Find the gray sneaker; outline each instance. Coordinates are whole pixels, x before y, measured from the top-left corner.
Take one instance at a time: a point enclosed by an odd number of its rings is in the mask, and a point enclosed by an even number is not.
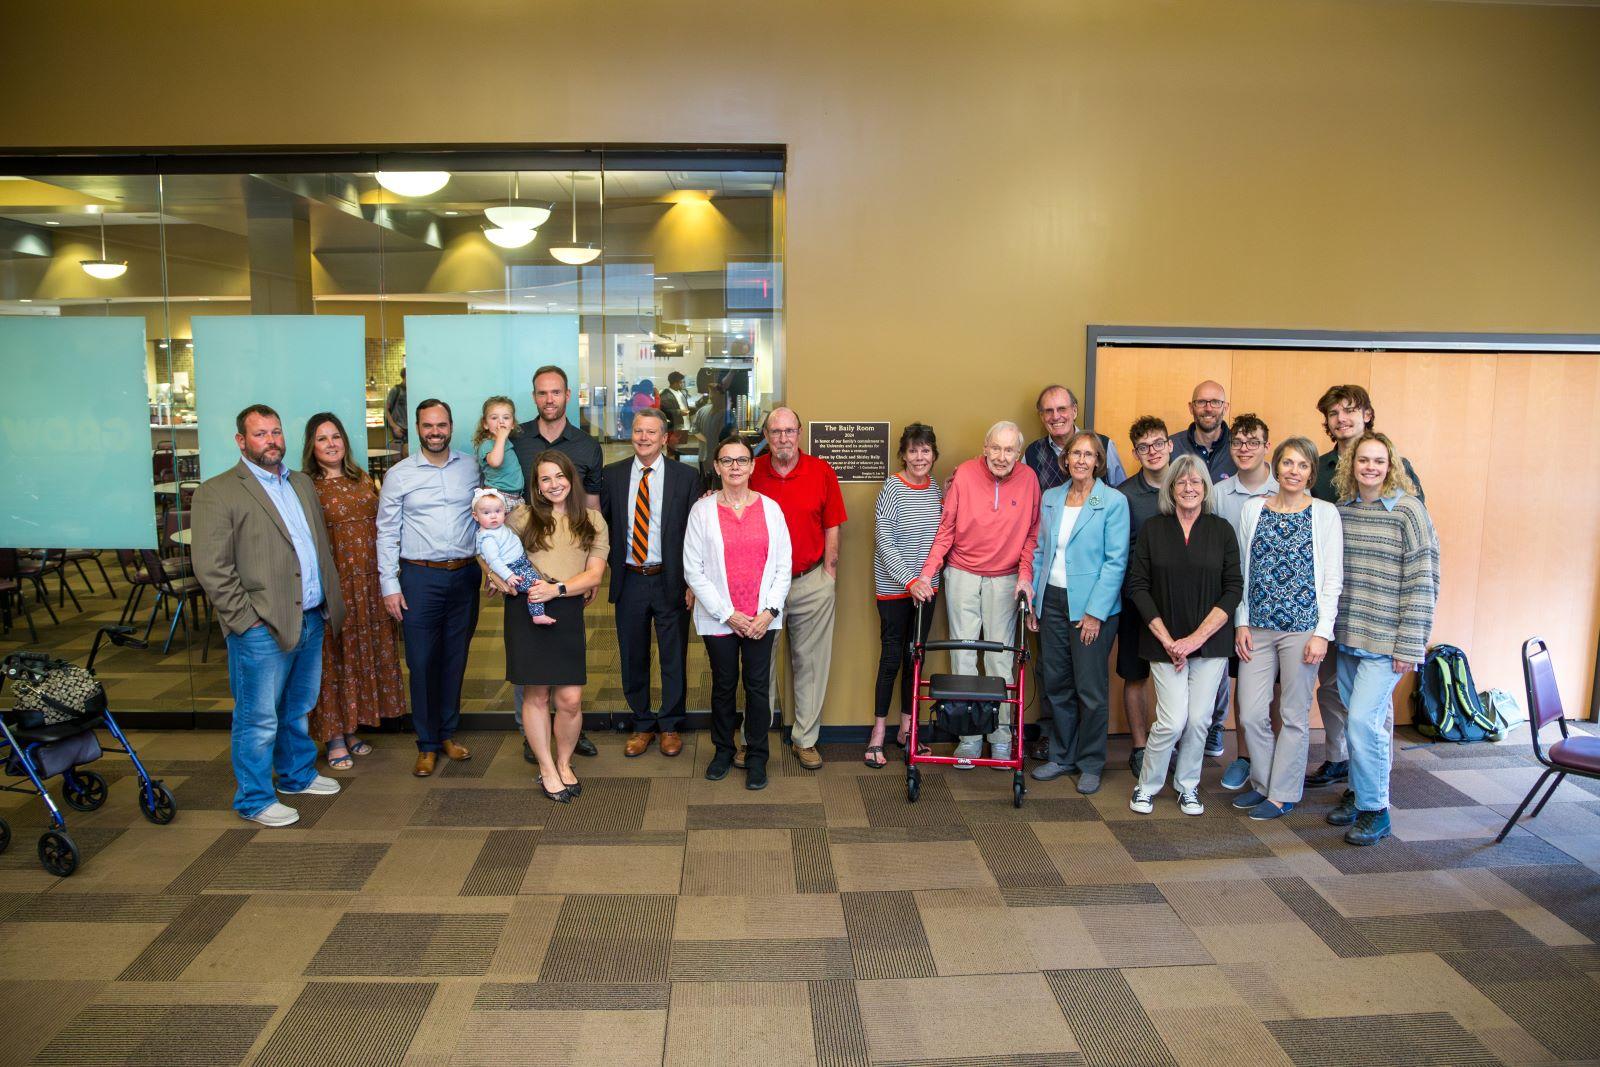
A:
[[[1076,789],[1078,793],[1086,795],[1096,793],[1101,785],[1101,775],[1094,772],[1082,772],[1079,777],[1076,784]]]
[[[277,802],[273,802],[256,814],[245,817],[249,821],[255,822],[263,826],[274,828],[289,826],[297,822],[300,817],[298,812],[294,809]]]
[[[958,769],[973,769],[972,759],[981,758],[982,753],[983,739],[981,735],[976,735],[971,737],[962,737],[954,749],[952,754],[959,761],[954,766]]]
[[[1054,762],[1047,762],[1035,767],[1031,773],[1031,777],[1038,781],[1050,781],[1069,773],[1067,768]]]
[[[340,782],[332,778],[318,774],[304,787],[297,790],[278,788],[278,792],[285,795],[333,795],[339,793],[341,789]]]
[[[991,744],[990,754],[990,758],[996,760],[1010,760],[1012,757],[1012,747],[1008,744],[1000,744],[1002,745]],[[995,767],[994,770],[1006,771],[1011,769],[1004,767]]]

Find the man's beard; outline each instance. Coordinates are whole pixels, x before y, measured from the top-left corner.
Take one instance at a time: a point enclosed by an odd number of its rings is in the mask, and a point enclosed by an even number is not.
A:
[[[282,460],[284,452],[282,448],[274,445],[268,445],[260,453],[246,447],[246,456],[253,464],[264,469],[276,469]],[[277,453],[271,460],[268,457],[270,453]]]
[[[424,449],[429,452],[437,454],[448,450],[450,441],[448,435],[438,439],[437,444],[425,436],[421,442]]]

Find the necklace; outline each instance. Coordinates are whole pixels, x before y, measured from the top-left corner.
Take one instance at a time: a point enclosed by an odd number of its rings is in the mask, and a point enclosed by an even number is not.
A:
[[[731,500],[724,491],[719,497],[725,505],[733,509],[737,513],[741,512],[750,502],[748,499],[737,502]]]

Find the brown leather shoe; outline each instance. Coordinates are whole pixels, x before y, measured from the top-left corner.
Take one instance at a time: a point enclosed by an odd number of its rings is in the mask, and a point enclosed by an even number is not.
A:
[[[747,764],[746,758],[747,754],[747,746],[741,742],[736,745],[736,751],[733,760],[733,766],[740,769],[747,769]]]
[[[681,753],[683,745],[681,735],[675,732],[663,732],[660,739],[660,749],[663,756],[674,757]]]
[[[808,770],[817,770],[823,766],[823,760],[817,749],[812,746],[803,747],[792,743],[791,748],[802,767]]]
[[[624,753],[626,757],[637,757],[641,755],[648,749],[655,738],[655,731],[642,731],[633,733],[626,743]]]
[[[454,761],[464,761],[471,758],[470,750],[451,739],[442,740],[442,750],[448,758]]]
[[[437,754],[433,752],[418,752],[413,774],[418,777],[428,777],[434,773],[436,764]]]

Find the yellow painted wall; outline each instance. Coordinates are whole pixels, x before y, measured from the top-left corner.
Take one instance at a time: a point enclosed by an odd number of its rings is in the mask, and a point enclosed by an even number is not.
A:
[[[1047,379],[1081,384],[1086,322],[1380,330],[1600,332],[1600,11],[1575,7],[1363,0],[1021,0],[1000,3],[819,0],[798,4],[623,0],[608,4],[281,1],[223,8],[188,0],[151,7],[87,0],[71,5],[12,5],[6,33],[34,47],[10,50],[0,72],[0,146],[272,145],[445,143],[784,144],[790,152],[786,193],[788,394],[804,418],[930,420],[951,462],[975,451],[982,428],[999,416],[1030,420],[1032,394]],[[870,487],[850,487],[830,721],[860,721],[867,713],[876,624],[870,598]]]

